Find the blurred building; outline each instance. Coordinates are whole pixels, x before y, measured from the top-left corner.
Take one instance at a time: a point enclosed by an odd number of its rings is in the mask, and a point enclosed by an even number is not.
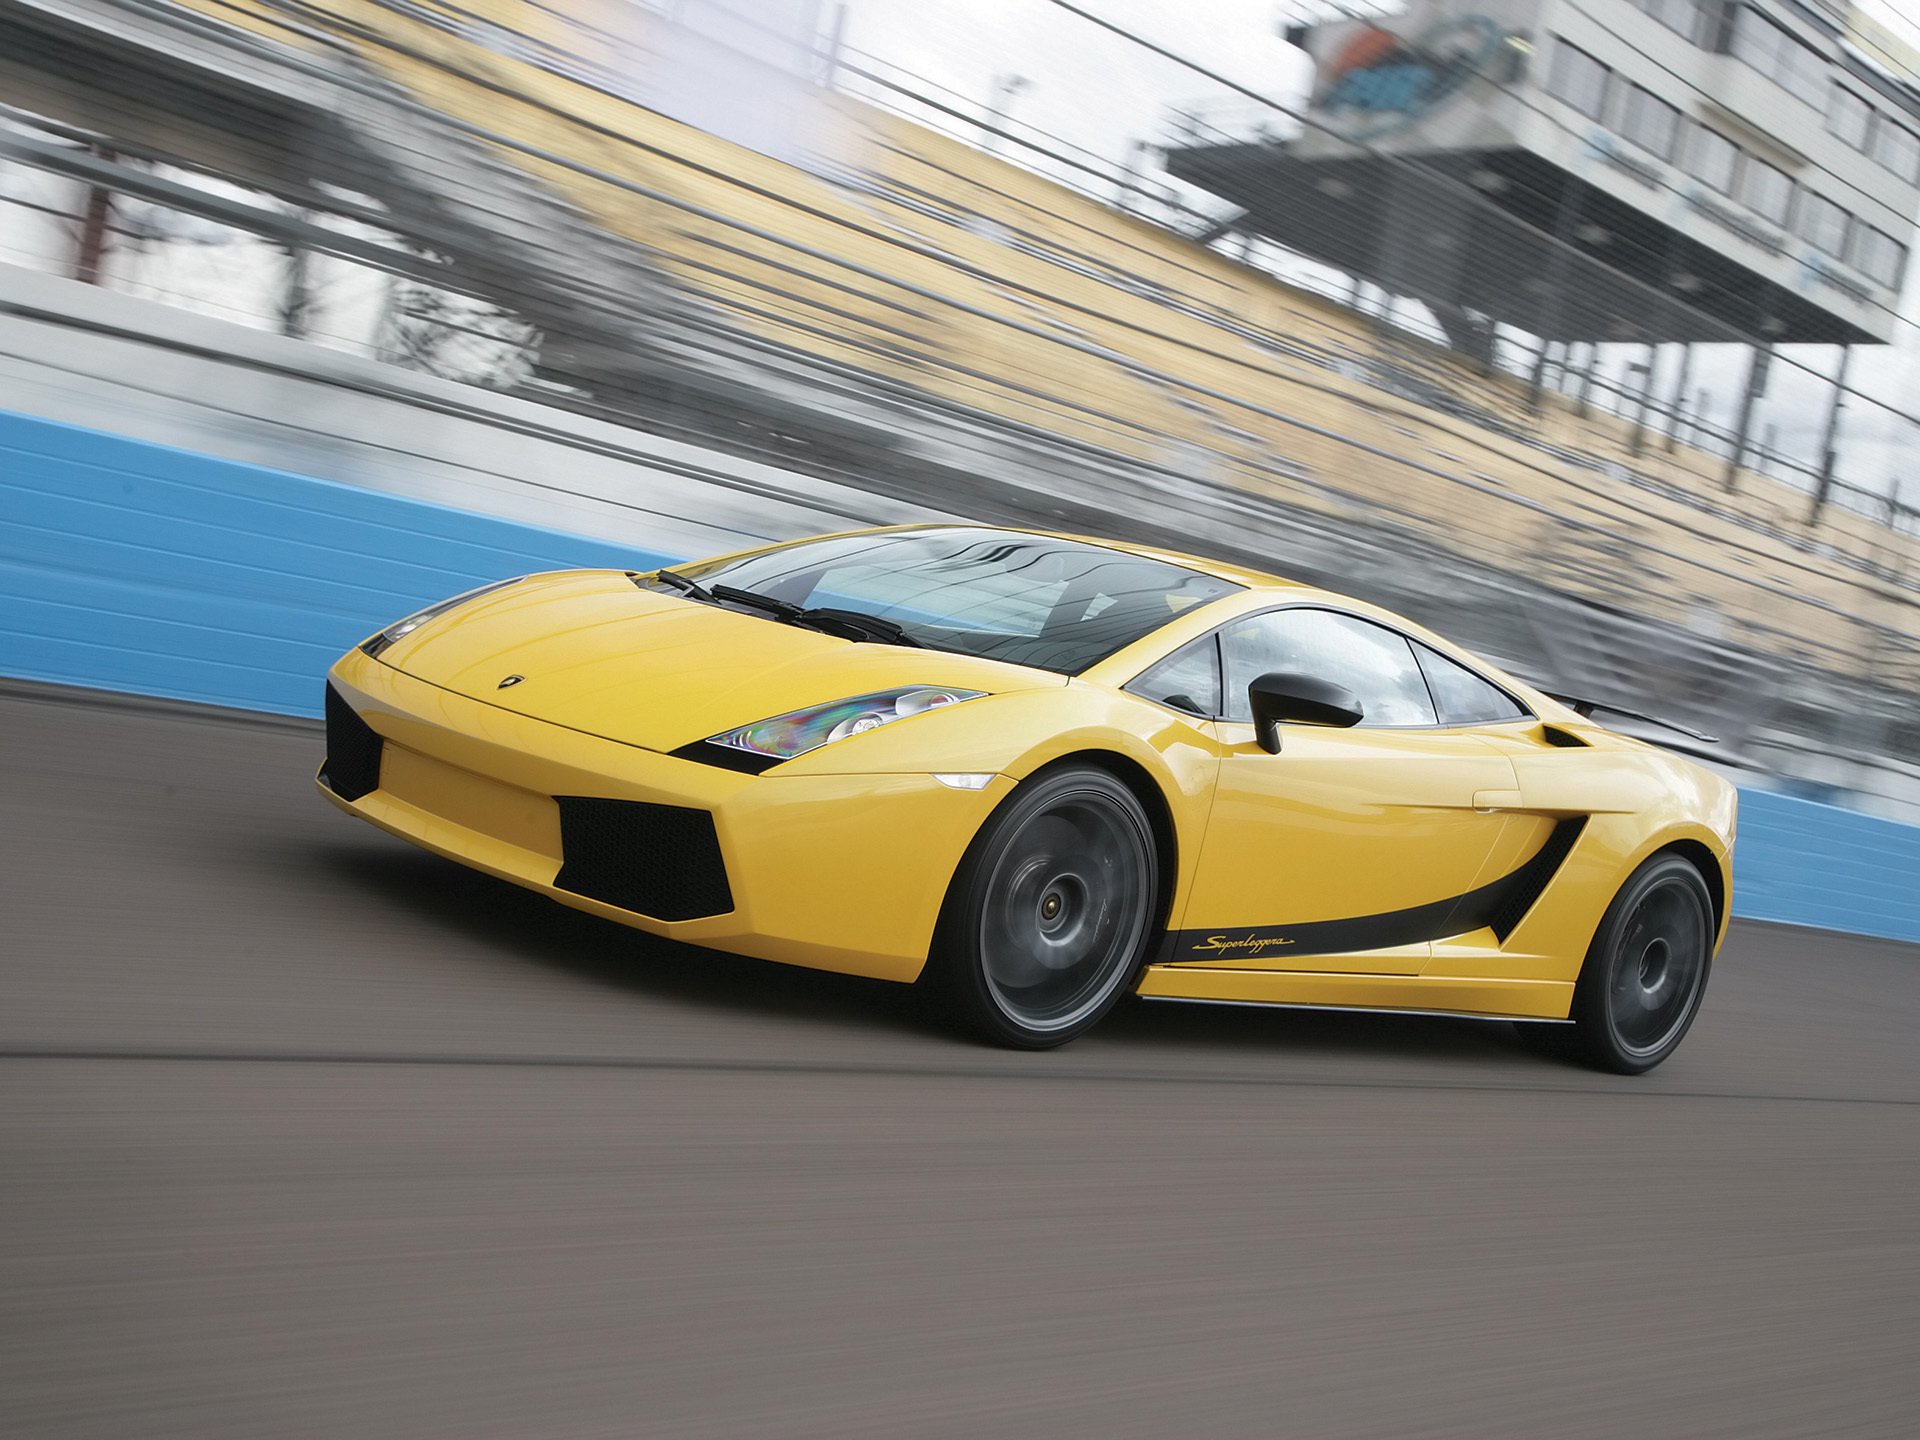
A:
[[[1241,225],[1344,271],[1428,303],[1455,331],[1477,317],[1557,341],[1716,341],[1748,336],[1761,343],[1880,343],[1891,339],[1920,197],[1920,93],[1855,50],[1841,17],[1796,0],[1429,0],[1397,15],[1301,27],[1289,36],[1313,55],[1317,73],[1304,129],[1292,140],[1202,138],[1169,154],[1170,171],[1236,203]]]

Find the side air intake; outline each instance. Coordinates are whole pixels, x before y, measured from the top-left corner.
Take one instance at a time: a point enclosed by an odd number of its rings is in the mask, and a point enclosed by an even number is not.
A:
[[[1501,896],[1498,908],[1487,922],[1503,944],[1538,900],[1561,867],[1586,825],[1586,816],[1562,818],[1550,832],[1540,851],[1509,877],[1506,893]]]

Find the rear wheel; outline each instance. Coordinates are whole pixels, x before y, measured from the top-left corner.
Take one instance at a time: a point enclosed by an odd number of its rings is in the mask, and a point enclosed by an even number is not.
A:
[[[1051,1048],[1081,1035],[1106,1013],[1138,970],[1150,938],[1158,883],[1158,862],[1148,817],[1137,796],[1102,769],[1076,768],[1055,771],[1022,784],[981,830],[955,877],[929,966],[929,981],[972,1029],[996,1043],[1027,1049]]]
[[[1715,925],[1711,898],[1697,868],[1677,855],[1662,855],[1650,860],[1632,875],[1604,916],[1577,983],[1568,1026],[1538,1027],[1542,1039],[1593,1067],[1625,1074],[1643,1073],[1661,1063],[1677,1048],[1697,1014],[1708,978]]]

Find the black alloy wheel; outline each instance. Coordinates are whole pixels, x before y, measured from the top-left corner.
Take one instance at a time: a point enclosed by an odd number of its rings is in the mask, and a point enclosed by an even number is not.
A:
[[[1157,901],[1159,864],[1150,821],[1140,801],[1127,786],[1105,770],[1077,767],[1049,772],[1023,783],[988,820],[966,855],[951,887],[927,977],[974,1031],[997,1043],[1027,1050],[1055,1047],[1085,1032],[1107,1012],[1138,972],[1151,937]]]
[[[1631,876],[1604,916],[1577,983],[1568,1026],[1538,1027],[1541,1039],[1559,1042],[1552,1046],[1594,1067],[1623,1074],[1642,1074],[1664,1061],[1680,1044],[1699,1011],[1709,974],[1716,924],[1711,896],[1697,868],[1679,855],[1663,854],[1648,861]]]

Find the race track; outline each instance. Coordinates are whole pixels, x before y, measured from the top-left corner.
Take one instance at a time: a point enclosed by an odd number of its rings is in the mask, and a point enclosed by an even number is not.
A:
[[[949,1038],[897,988],[736,960],[658,942],[456,868],[336,813],[312,793],[316,727],[14,691],[0,711],[0,1435],[27,1437],[501,1437],[839,1437],[1908,1436],[1920,1405],[1920,950],[1786,929],[1737,925],[1694,1033],[1673,1062],[1640,1081],[1602,1077],[1530,1057],[1499,1024],[1133,1004],[1067,1051],[1012,1055]]]

